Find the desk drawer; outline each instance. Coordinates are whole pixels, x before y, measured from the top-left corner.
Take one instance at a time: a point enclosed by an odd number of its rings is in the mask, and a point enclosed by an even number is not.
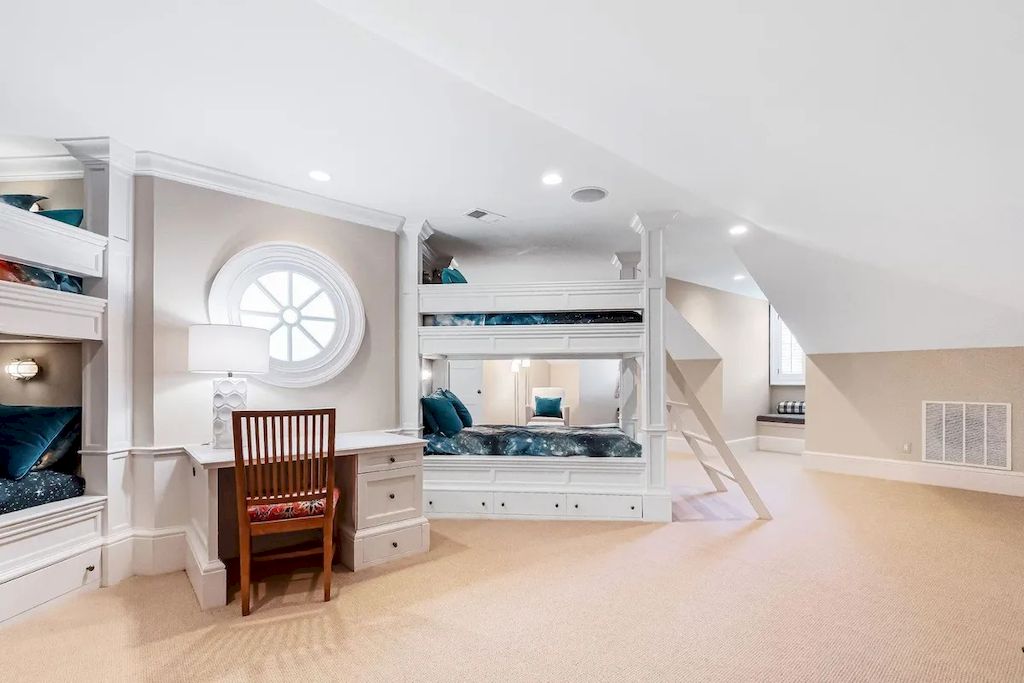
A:
[[[422,470],[416,466],[398,469],[361,474],[357,476],[358,487],[357,504],[357,528],[361,529],[399,521],[422,515]]]
[[[417,445],[411,447],[392,449],[362,453],[357,454],[357,470],[359,474],[415,466],[422,466],[423,446]]]
[[[429,527],[424,524],[365,538],[358,541],[359,546],[356,560],[357,568],[374,565],[392,559],[421,552],[427,549]]]

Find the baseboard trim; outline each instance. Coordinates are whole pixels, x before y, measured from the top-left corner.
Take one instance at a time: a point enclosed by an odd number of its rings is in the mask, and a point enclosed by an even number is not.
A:
[[[805,444],[805,440],[801,438],[772,436],[761,435],[757,437],[757,446],[758,450],[762,451],[786,453],[799,455],[804,452]]]
[[[186,541],[185,570],[201,610],[224,606],[227,602],[226,568],[222,562],[218,560],[213,562],[204,560],[197,545],[200,541],[194,540],[189,528],[185,535]]]
[[[136,529],[133,536],[133,570],[135,575],[156,575],[185,570],[187,546],[184,526],[153,529]]]
[[[1024,473],[983,469],[946,464],[929,463],[820,452],[804,451],[802,461],[804,468],[811,470],[868,477],[1015,496],[1024,496]]]

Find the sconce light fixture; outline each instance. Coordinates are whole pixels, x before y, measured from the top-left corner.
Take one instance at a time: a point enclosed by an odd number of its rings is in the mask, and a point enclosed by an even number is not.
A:
[[[34,359],[16,359],[6,364],[5,369],[6,374],[12,379],[25,381],[33,379],[38,373],[40,368]]]

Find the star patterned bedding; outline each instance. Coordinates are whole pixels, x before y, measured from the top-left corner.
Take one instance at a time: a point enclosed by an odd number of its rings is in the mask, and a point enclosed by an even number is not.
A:
[[[576,456],[637,458],[641,456],[642,450],[640,444],[630,438],[620,429],[612,427],[564,427],[558,426],[526,427],[510,425],[481,425],[464,428],[453,436],[447,437],[441,434],[428,434],[423,437],[427,442],[426,455],[474,455],[563,457]]]

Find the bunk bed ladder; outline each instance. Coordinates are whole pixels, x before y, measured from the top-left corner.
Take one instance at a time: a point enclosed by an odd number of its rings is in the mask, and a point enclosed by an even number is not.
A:
[[[666,353],[667,359],[666,367],[669,377],[683,395],[684,401],[667,400],[667,408],[671,420],[677,415],[673,409],[679,411],[688,410],[693,414],[703,430],[704,434],[679,429],[717,491],[722,492],[727,490],[722,478],[726,478],[738,484],[760,519],[767,520],[773,519],[771,514],[722,435],[710,416],[686,381],[683,374],[672,357]],[[725,471],[708,462],[706,447],[715,449],[726,466]]]

